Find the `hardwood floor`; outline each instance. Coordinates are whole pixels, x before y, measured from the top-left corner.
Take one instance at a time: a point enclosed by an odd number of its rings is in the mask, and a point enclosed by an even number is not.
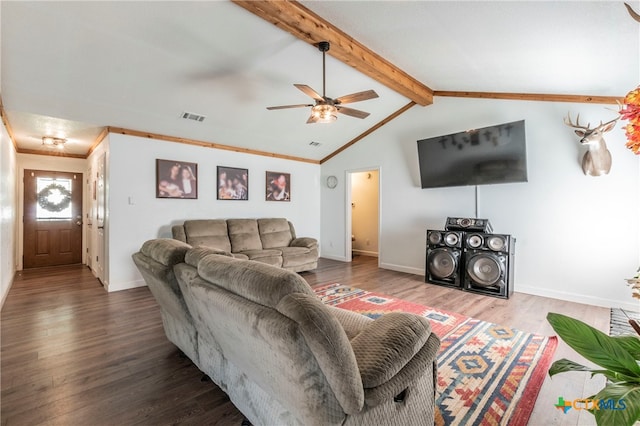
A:
[[[197,425],[240,425],[243,417],[218,387],[209,381],[202,382],[200,371],[165,338],[156,302],[146,287],[107,294],[85,266],[71,266],[23,271],[17,275],[1,312],[1,402],[0,421],[2,425],[155,425],[174,424]],[[376,258],[358,257],[350,264],[321,259],[318,270],[301,275],[312,285],[336,282],[452,311],[531,332],[549,335],[554,334],[545,319],[547,311],[561,312],[584,320],[602,330],[608,330],[609,309],[516,293],[509,301],[472,294],[424,283],[422,277],[377,268]],[[600,385],[580,373],[570,373],[544,382],[529,425],[574,425],[595,424],[590,415],[571,410],[566,415],[552,407],[559,395],[571,399],[590,395]],[[555,358],[579,359],[571,349],[560,343]]]

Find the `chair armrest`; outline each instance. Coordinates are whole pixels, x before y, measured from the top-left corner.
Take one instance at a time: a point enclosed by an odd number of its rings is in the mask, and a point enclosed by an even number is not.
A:
[[[289,246],[292,247],[305,247],[311,249],[317,247],[317,240],[313,238],[307,237],[303,237],[301,238],[296,238],[292,240]]]
[[[192,246],[174,239],[162,239],[155,239],[146,241],[142,246],[140,250],[140,253],[165,266],[172,266],[178,263],[184,262],[185,255]]]
[[[351,311],[333,306],[326,306],[341,325],[347,335],[348,339],[351,340],[356,336],[374,320],[364,315]]]
[[[171,228],[173,240],[174,239],[187,243],[186,233],[183,225],[175,225]]]
[[[367,401],[373,405],[381,402],[386,398],[392,398],[399,393],[430,367],[435,359],[439,345],[439,339],[431,331],[428,319],[416,315],[404,313],[389,313],[368,324],[351,342],[362,379]]]
[[[365,393],[365,401],[368,406],[373,407],[381,404],[401,395],[404,390],[412,392],[412,386],[426,376],[426,380],[431,380],[433,383],[433,389],[436,389],[437,375],[437,361],[436,357],[440,346],[440,340],[435,334],[431,333],[425,344],[415,356],[393,377],[387,382],[377,387],[364,389]]]
[[[223,250],[204,246],[198,246],[188,251],[185,256],[185,263],[197,268],[200,261],[205,257],[212,254],[224,256],[229,257],[233,257],[232,254]]]

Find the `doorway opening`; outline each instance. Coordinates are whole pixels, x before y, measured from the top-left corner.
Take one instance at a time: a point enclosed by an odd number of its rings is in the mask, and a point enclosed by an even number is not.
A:
[[[82,238],[83,234],[82,205],[83,182],[81,173],[76,173],[34,170],[24,170],[24,200],[23,269],[31,268],[77,264],[82,263]]]
[[[366,169],[347,172],[347,248],[346,253],[348,262],[356,256],[368,256],[377,257],[380,265],[380,211],[381,207],[380,196],[380,168],[375,168]]]

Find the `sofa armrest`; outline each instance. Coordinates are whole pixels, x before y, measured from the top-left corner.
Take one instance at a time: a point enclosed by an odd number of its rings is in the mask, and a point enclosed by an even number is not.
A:
[[[348,339],[351,340],[356,336],[374,320],[364,315],[351,311],[333,306],[326,306],[341,325],[347,335]]]
[[[178,263],[184,262],[185,255],[191,246],[183,242],[172,239],[153,239],[145,242],[140,249],[140,253],[165,266],[172,266]]]
[[[300,331],[340,405],[346,414],[356,414],[362,410],[364,403],[364,391],[356,360],[348,339],[337,319],[315,295],[302,293],[289,293],[281,299],[276,308],[279,312],[297,323]]]
[[[316,248],[317,246],[317,240],[313,238],[307,237],[304,237],[300,238],[296,238],[292,240],[289,246],[292,247],[305,247],[311,249]]]
[[[218,255],[228,257],[233,257],[231,253],[219,249],[202,246],[198,246],[188,251],[185,256],[185,263],[197,268],[200,261],[205,257],[209,255]]]
[[[351,341],[365,391],[365,397],[368,403],[374,405],[381,402],[386,398],[391,398],[398,394],[419,376],[423,374],[435,359],[439,345],[439,339],[431,331],[428,319],[416,315],[404,313],[389,313],[371,322],[356,336]]]
[[[440,346],[440,340],[435,334],[431,333],[425,344],[413,358],[394,376],[387,382],[377,387],[364,389],[366,404],[371,407],[376,406],[402,395],[403,391],[412,392],[412,386],[426,376],[426,380],[432,380],[434,389],[436,388],[437,374],[437,361],[436,357]]]
[[[171,228],[173,240],[174,239],[187,243],[186,233],[183,225],[175,225]]]

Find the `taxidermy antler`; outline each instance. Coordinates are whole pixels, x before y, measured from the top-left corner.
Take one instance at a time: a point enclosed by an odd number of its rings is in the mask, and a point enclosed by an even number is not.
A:
[[[612,160],[611,155],[606,145],[604,138],[604,133],[613,129],[619,117],[603,124],[601,120],[600,125],[592,129],[590,127],[590,123],[585,126],[580,125],[579,120],[579,113],[575,124],[571,120],[570,113],[564,120],[565,124],[575,129],[575,133],[581,138],[580,143],[587,146],[588,150],[584,155],[582,161],[582,168],[585,175],[595,176],[599,176],[608,174],[611,168]]]
[[[639,22],[640,22],[640,14],[634,11],[630,5],[626,3],[624,3],[624,4],[632,18]]]

